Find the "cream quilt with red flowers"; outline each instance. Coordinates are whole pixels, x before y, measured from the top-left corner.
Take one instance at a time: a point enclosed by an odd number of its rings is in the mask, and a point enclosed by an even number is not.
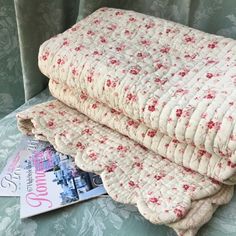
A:
[[[73,26],[65,32],[50,39],[41,45],[39,53],[39,68],[49,79],[49,87],[53,96],[59,100],[37,106],[18,115],[19,128],[25,133],[34,134],[37,138],[49,140],[59,150],[75,157],[78,165],[83,169],[100,173],[110,195],[117,201],[136,204],[143,215],[152,222],[171,225],[180,234],[192,234],[209,219],[216,207],[230,200],[233,188],[228,185],[236,184],[236,40],[208,34],[179,24],[130,11],[106,8],[102,8]]]

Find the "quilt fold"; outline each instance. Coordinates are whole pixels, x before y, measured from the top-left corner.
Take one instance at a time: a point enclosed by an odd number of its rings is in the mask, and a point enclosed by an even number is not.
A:
[[[49,78],[49,88],[51,93],[57,100],[35,106],[17,115],[18,127],[24,134],[33,135],[38,139],[48,141],[59,151],[74,157],[78,166],[84,170],[101,174],[105,187],[114,200],[127,204],[136,204],[143,217],[156,224],[165,224],[171,227],[180,235],[195,235],[199,228],[209,220],[217,207],[230,201],[233,193],[233,186],[236,182],[236,40],[205,33],[176,23],[130,11],[108,8],[101,8],[66,31],[48,40],[41,45],[38,58],[40,71]]]
[[[130,127],[118,127],[117,131],[128,136],[153,151],[178,164],[228,184],[234,184],[236,180],[236,157],[235,153],[236,147],[235,109],[236,105],[235,79],[236,45],[235,40],[208,34],[176,23],[129,11],[105,8],[101,8],[63,33],[56,36],[43,43],[39,52],[39,66],[43,74],[50,78],[50,88],[55,97],[72,106],[66,101],[72,99],[68,97],[67,93],[73,94],[74,103],[73,107],[84,113],[80,108],[85,103],[91,103],[92,108],[101,107],[89,118],[99,120],[99,114],[108,109],[120,114],[120,118],[127,120],[127,125],[132,126],[132,130],[127,131]],[[104,124],[113,129],[108,119]],[[62,89],[65,95],[60,92],[60,98],[57,92]],[[150,138],[146,140],[148,133]]]

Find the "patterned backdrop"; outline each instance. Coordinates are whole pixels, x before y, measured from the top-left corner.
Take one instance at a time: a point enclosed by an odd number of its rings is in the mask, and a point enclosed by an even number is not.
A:
[[[229,37],[236,38],[236,0],[95,0],[68,0],[36,0],[32,1],[28,0],[0,0],[0,84],[0,119],[4,116],[24,102],[25,97],[27,100],[40,92],[47,85],[47,81],[40,73],[37,66],[37,53],[39,45],[46,39],[55,34],[64,30],[76,21],[76,16],[78,20],[84,17],[100,7],[104,6],[129,9],[144,13],[179,22],[204,31]]]

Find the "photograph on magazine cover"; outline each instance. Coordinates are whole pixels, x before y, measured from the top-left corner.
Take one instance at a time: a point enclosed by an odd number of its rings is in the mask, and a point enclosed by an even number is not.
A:
[[[33,140],[29,140],[28,148],[28,155],[21,156],[21,218],[25,218],[31,216],[62,207],[71,204],[92,198],[107,193],[103,186],[102,181],[99,175],[94,174],[83,171],[76,166],[73,157],[58,152],[47,142]]]

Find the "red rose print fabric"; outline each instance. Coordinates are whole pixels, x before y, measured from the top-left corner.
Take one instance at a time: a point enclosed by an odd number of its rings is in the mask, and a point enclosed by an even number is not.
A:
[[[178,165],[147,149],[129,138],[90,119],[86,116],[58,101],[54,100],[43,104],[37,105],[17,115],[19,129],[25,134],[29,135],[33,135],[38,139],[48,141],[59,151],[74,157],[77,165],[83,170],[97,173],[101,175],[105,187],[109,194],[114,200],[127,204],[136,204],[141,214],[150,221],[157,224],[166,224],[173,228],[180,235],[191,235],[197,231],[200,226],[208,221],[218,206],[226,203],[231,199],[233,192],[233,186],[228,186],[184,167]]]
[[[235,124],[236,112],[235,93],[236,79],[236,44],[234,40],[201,32],[179,24],[130,11],[106,8],[102,8],[73,26],[65,32],[54,37],[42,44],[39,54],[39,66],[41,70],[50,80],[50,89],[56,98],[86,114],[91,118],[133,139],[158,154],[176,163],[222,182],[231,184],[236,182],[236,128]],[[111,114],[116,119],[127,119],[127,126],[122,127],[107,119]],[[70,104],[71,98],[66,95],[70,93],[73,94],[74,102]]]
[[[49,88],[53,96],[59,100],[44,104],[19,115],[19,128],[25,133],[34,134],[37,138],[49,140],[61,151],[70,154],[75,157],[78,165],[83,169],[101,173],[107,189],[112,198],[120,202],[136,204],[143,215],[152,222],[171,225],[179,234],[192,234],[210,218],[217,206],[227,202],[230,198],[233,187],[225,186],[236,184],[236,40],[205,33],[176,23],[130,11],[107,8],[101,8],[64,32],[44,42],[40,47],[38,59],[40,69],[49,79]],[[200,214],[196,213],[198,207]]]

